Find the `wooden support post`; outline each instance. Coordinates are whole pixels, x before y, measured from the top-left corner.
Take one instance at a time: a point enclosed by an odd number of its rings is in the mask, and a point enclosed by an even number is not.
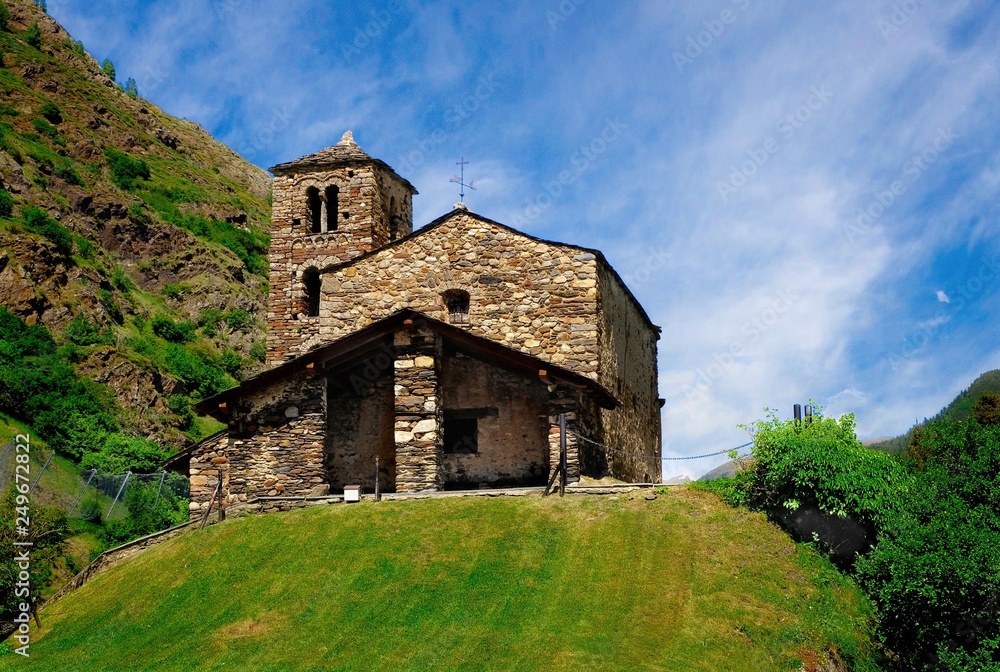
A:
[[[565,413],[561,413],[559,417],[560,429],[560,464],[559,468],[560,476],[560,497],[564,497],[567,483],[567,434],[566,417]]]
[[[223,472],[221,468],[218,471],[219,486],[218,484],[219,494],[219,522],[226,520],[226,502],[225,498],[222,494]]]
[[[379,457],[376,455],[374,459],[375,465],[375,485],[374,498],[376,502],[380,501],[379,484],[380,477],[379,470]]]
[[[205,526],[210,515],[211,509],[214,503],[216,498],[219,494],[221,490],[222,484],[221,477],[210,501],[205,514],[199,527],[199,529],[203,529]]]

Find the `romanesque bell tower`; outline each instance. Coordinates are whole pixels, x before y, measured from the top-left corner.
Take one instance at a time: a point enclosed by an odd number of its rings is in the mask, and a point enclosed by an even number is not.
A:
[[[337,145],[271,169],[274,176],[270,250],[270,291],[268,303],[267,364],[273,366],[305,352],[319,344],[320,298],[323,272],[327,267],[346,262],[412,232],[412,198],[417,192],[409,182],[395,173],[387,164],[366,154],[354,141],[349,130]]]

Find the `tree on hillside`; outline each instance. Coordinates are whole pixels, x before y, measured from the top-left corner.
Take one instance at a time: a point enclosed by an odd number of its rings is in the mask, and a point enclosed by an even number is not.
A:
[[[10,16],[9,10],[3,0],[0,0],[0,31],[4,31],[7,29]]]
[[[42,505],[34,501],[30,502],[30,525],[27,529],[27,534],[20,534],[16,525],[18,515],[17,508],[25,506],[28,497],[12,487],[0,500],[0,622],[8,622],[19,612],[18,605],[36,596],[50,582],[52,567],[64,550],[67,527],[66,512],[59,507]],[[34,543],[30,551],[30,597],[18,594],[19,568],[16,555],[22,549],[14,546],[15,541],[20,542],[26,541]]]
[[[1000,424],[1000,394],[990,391],[983,393],[978,402],[974,404],[972,413],[974,418],[979,424],[986,425],[995,425]]]
[[[124,92],[130,97],[134,99],[138,99],[139,95],[136,81],[132,77],[128,77],[123,87]]]
[[[106,58],[103,62],[101,66],[102,71],[114,82],[116,78],[116,73],[114,65],[110,58]]]
[[[40,29],[36,21],[27,29],[24,35],[25,42],[29,45],[37,49],[41,48],[42,41]]]

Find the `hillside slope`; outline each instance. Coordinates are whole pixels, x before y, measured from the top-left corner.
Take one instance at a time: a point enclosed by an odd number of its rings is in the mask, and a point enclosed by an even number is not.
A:
[[[43,324],[61,344],[70,344],[72,361],[80,373],[112,390],[128,429],[175,447],[204,433],[190,417],[185,397],[200,395],[197,373],[183,357],[165,358],[167,340],[148,326],[157,318],[201,327],[182,343],[190,360],[214,371],[213,387],[223,387],[261,364],[263,329],[258,317],[266,301],[270,179],[192,122],[174,119],[140,96],[126,94],[89,54],[31,0],[5,0],[12,18],[0,39],[0,304],[31,324]],[[82,325],[90,325],[93,336],[79,337]],[[66,335],[76,318],[76,338]],[[3,199],[14,207],[4,217]]]
[[[969,418],[974,406],[986,392],[1000,393],[1000,370],[991,370],[980,375],[968,388],[963,391],[943,409],[931,418],[919,423],[902,435],[882,441],[871,443],[869,447],[895,453],[902,453],[909,443],[914,429],[925,426],[932,420],[957,421],[963,421]]]
[[[34,633],[30,659],[0,654],[0,670],[282,670],[700,670],[746,672],[813,670],[830,648],[851,665],[835,669],[874,670],[866,626],[870,608],[851,583],[807,548],[798,548],[760,515],[727,508],[712,494],[679,488],[648,502],[642,494],[608,497],[449,499],[343,505],[233,520],[166,542],[99,576],[41,613],[42,631]]]

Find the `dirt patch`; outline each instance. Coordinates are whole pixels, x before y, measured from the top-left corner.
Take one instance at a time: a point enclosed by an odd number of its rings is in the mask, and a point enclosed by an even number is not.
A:
[[[256,619],[248,619],[232,623],[216,630],[214,637],[217,639],[227,640],[251,637],[256,637],[267,634],[275,628],[279,619],[266,615]]]

